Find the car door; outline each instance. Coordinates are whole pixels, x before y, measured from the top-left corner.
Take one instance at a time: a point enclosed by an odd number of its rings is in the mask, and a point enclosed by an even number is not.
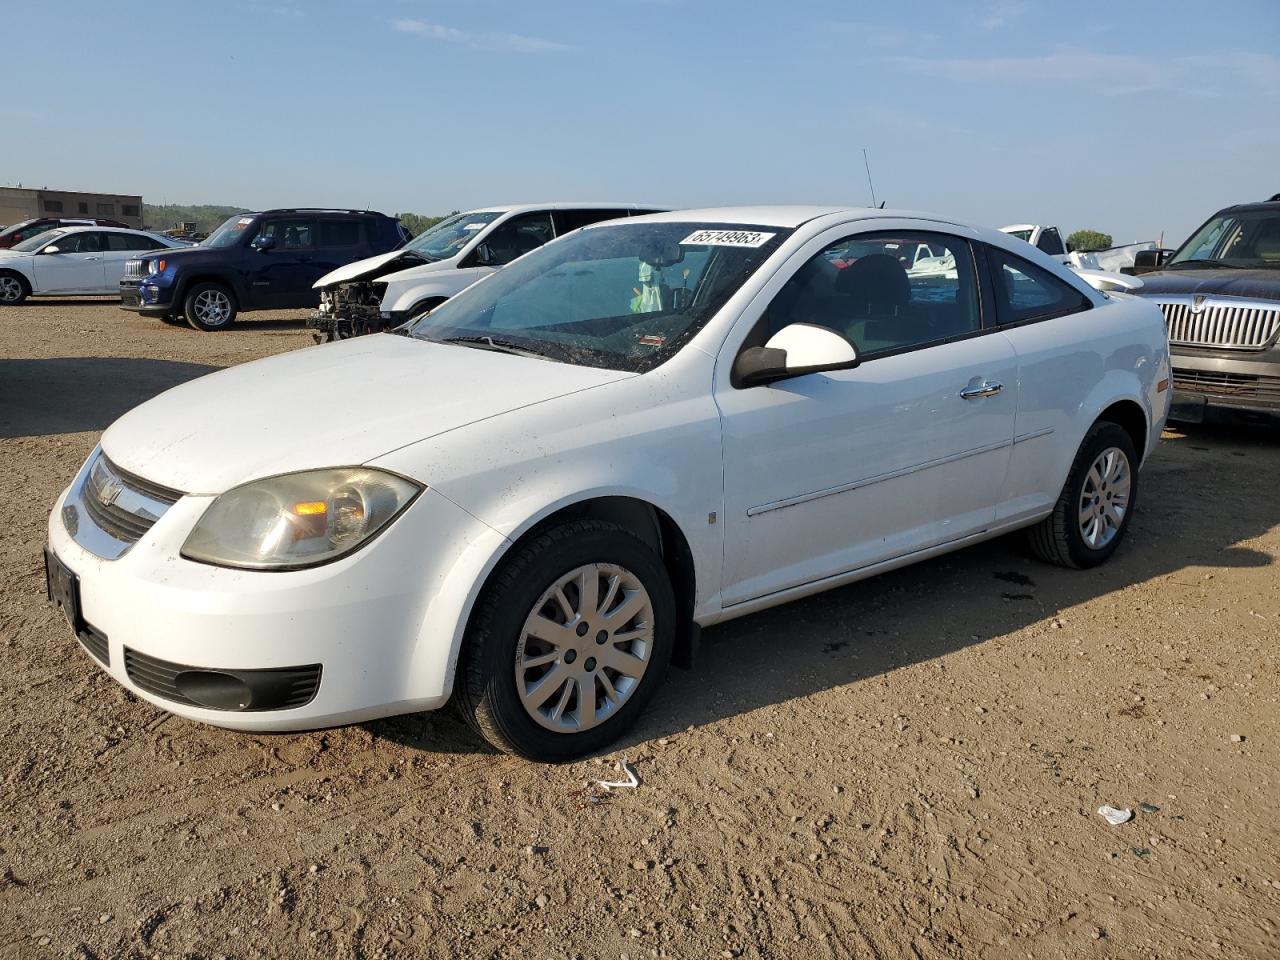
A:
[[[498,224],[485,235],[473,254],[464,259],[463,266],[480,266],[490,268],[488,272],[506,265],[518,257],[537,248],[553,239],[556,235],[550,211],[537,211],[516,215]]]
[[[82,230],[55,237],[36,254],[33,265],[37,291],[44,293],[101,293],[105,286],[104,250],[107,241],[103,232]],[[45,252],[56,248],[54,253]]]
[[[344,265],[369,256],[371,237],[366,239],[366,230],[372,230],[372,224],[364,220],[352,217],[329,216],[318,219],[315,248],[309,267],[312,276],[309,287],[326,274]]]
[[[1016,363],[1011,345],[992,327],[984,326],[977,261],[971,243],[964,237],[914,229],[891,229],[861,234],[842,227],[815,238],[767,285],[744,316],[752,331],[728,340],[717,367],[716,399],[721,412],[724,473],[724,604],[731,605],[832,577],[973,535],[991,526],[1008,461],[1016,410]],[[834,328],[856,346],[860,358],[857,366],[741,389],[733,386],[726,372],[743,346],[762,345],[773,333],[796,321]],[[955,257],[955,269],[912,278],[897,253],[923,242],[938,256]]]
[[[271,243],[270,248],[259,248],[252,245],[247,252],[249,266],[248,273],[253,308],[278,308],[301,307],[318,303],[318,295],[311,286],[326,271],[318,272],[315,262],[317,223],[315,217],[291,216],[269,219],[263,222],[254,241],[255,245],[267,238]]]

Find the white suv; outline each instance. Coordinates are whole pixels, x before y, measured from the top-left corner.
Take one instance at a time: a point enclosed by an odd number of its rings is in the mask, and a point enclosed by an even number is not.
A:
[[[369,337],[303,350],[224,370],[175,388],[117,420],[56,504],[49,522],[48,585],[88,652],[123,685],[151,702],[196,720],[250,730],[308,729],[442,706],[451,698],[494,745],[533,758],[560,760],[603,748],[634,720],[701,626],[711,625],[1024,527],[1042,558],[1074,568],[1103,563],[1122,541],[1139,493],[1139,468],[1156,447],[1168,411],[1170,366],[1163,317],[1149,301],[1096,291],[1053,259],[1004,234],[923,215],[860,208],[759,207],[674,212],[591,226],[545,246],[443,304],[398,336]],[[955,267],[913,276],[898,254],[922,244]],[[300,426],[299,408],[325,410]]]
[[[137,256],[140,252],[191,246],[187,242],[140,230],[94,226],[80,226],[52,229],[25,240],[11,248],[0,250],[0,305],[18,305],[30,296],[61,295],[119,294],[119,284],[125,272],[126,261]]]
[[[314,286],[320,293],[320,306],[307,323],[316,333],[318,343],[390,329],[434,308],[445,300],[527,252],[581,227],[607,220],[660,211],[665,208],[629,203],[564,202],[497,206],[455,214],[434,225],[397,250],[344,266],[322,277]]]

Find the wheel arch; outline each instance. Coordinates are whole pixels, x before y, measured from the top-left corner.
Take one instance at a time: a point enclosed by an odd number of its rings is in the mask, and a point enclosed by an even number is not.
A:
[[[624,493],[591,496],[555,507],[539,517],[533,518],[514,535],[502,551],[503,557],[515,547],[551,527],[572,519],[592,519],[615,523],[635,533],[659,555],[669,575],[676,598],[678,618],[673,662],[679,666],[689,666],[692,662],[698,638],[693,616],[697,583],[696,570],[688,537],[671,514],[649,500]],[[500,556],[486,574],[484,583],[476,594],[477,600],[502,561]],[[474,601],[466,613],[468,623],[474,606]]]
[[[245,310],[245,300],[236,284],[230,277],[220,273],[203,271],[182,279],[174,302],[180,307],[184,305],[188,294],[193,287],[202,283],[215,283],[225,287],[230,293],[237,311],[241,312]]]
[[[1143,461],[1147,448],[1149,429],[1147,414],[1139,403],[1131,399],[1121,399],[1110,404],[1096,417],[1094,422],[1105,421],[1112,422],[1123,428],[1133,441],[1139,464]]]
[[[429,607],[419,638],[419,649],[414,662],[429,673],[441,668],[443,687],[434,692],[445,698],[451,695],[466,634],[480,598],[504,560],[515,547],[548,528],[566,520],[587,517],[611,521],[634,531],[657,550],[671,578],[676,597],[678,617],[673,663],[678,666],[690,666],[697,648],[700,633],[693,619],[696,590],[696,569],[688,535],[666,510],[647,499],[628,494],[589,493],[571,501],[552,504],[530,518],[505,538],[492,530],[493,537],[465,551],[439,585],[433,610]]]
[[[6,275],[16,277],[25,290],[25,296],[29,297],[35,294],[35,286],[31,277],[21,270],[14,267],[5,266],[0,268],[0,276]]]

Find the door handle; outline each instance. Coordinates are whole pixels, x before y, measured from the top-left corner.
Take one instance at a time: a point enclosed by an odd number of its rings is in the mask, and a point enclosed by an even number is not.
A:
[[[967,388],[961,391],[960,396],[964,399],[969,400],[990,397],[999,394],[1004,387],[1000,382],[984,381],[980,385]]]

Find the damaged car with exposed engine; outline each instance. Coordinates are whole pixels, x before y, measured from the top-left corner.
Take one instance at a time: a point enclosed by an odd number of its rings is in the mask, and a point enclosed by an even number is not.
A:
[[[568,202],[498,206],[454,214],[432,226],[399,249],[343,266],[323,276],[315,284],[321,303],[307,320],[317,344],[391,329],[426,313],[476,281],[555,238],[594,223],[661,211],[666,208],[641,204]]]

